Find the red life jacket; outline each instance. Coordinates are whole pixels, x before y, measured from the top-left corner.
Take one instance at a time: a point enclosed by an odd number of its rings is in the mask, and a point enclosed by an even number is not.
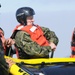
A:
[[[35,42],[41,46],[49,46],[49,43],[47,39],[46,41],[46,37],[45,39],[44,34],[40,26],[36,25],[29,25],[25,26],[21,25],[19,25],[13,30],[21,30],[27,32],[29,34],[30,34],[31,39]]]

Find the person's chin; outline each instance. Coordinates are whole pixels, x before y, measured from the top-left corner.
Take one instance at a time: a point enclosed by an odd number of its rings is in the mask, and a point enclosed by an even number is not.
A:
[[[27,24],[29,25],[33,25],[33,23],[29,23],[31,24]]]

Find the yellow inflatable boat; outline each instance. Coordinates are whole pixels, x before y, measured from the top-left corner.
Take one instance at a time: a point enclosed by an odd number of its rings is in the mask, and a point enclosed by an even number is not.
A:
[[[10,67],[10,73],[13,75],[75,75],[75,70],[74,72],[75,68],[75,58],[50,58],[44,59],[46,58],[34,59],[18,59],[4,56],[6,57],[4,58],[9,58],[13,60],[13,61],[17,63],[13,65]],[[33,66],[37,65],[40,66],[38,65],[42,66],[38,68],[38,69]],[[30,67],[32,68],[25,66],[28,65],[32,65],[33,67],[34,68]]]

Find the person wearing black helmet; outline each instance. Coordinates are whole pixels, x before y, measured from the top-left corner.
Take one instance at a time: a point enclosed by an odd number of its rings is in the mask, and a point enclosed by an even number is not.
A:
[[[41,27],[38,25],[34,24],[34,19],[35,11],[30,7],[21,7],[23,8],[19,8],[16,12],[16,18],[17,20],[20,24],[16,26],[12,35],[10,39],[7,40],[10,41],[12,37],[12,39],[16,42],[14,43],[18,50],[17,53],[18,51],[17,55],[18,53],[18,58],[25,59],[23,58],[27,59],[30,58],[28,59],[33,58],[48,58],[49,56],[49,52],[53,51],[55,50],[57,45],[59,41],[57,36],[56,36],[55,32],[54,32],[50,30],[48,29],[50,28]],[[8,45],[10,43],[9,41]]]

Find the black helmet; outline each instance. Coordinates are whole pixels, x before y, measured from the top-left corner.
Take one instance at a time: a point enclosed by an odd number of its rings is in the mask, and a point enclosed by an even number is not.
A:
[[[27,24],[26,19],[28,16],[32,16],[36,14],[35,13],[33,9],[29,7],[21,7],[23,8],[19,8],[16,12],[16,17],[18,22],[24,25],[26,25]]]

